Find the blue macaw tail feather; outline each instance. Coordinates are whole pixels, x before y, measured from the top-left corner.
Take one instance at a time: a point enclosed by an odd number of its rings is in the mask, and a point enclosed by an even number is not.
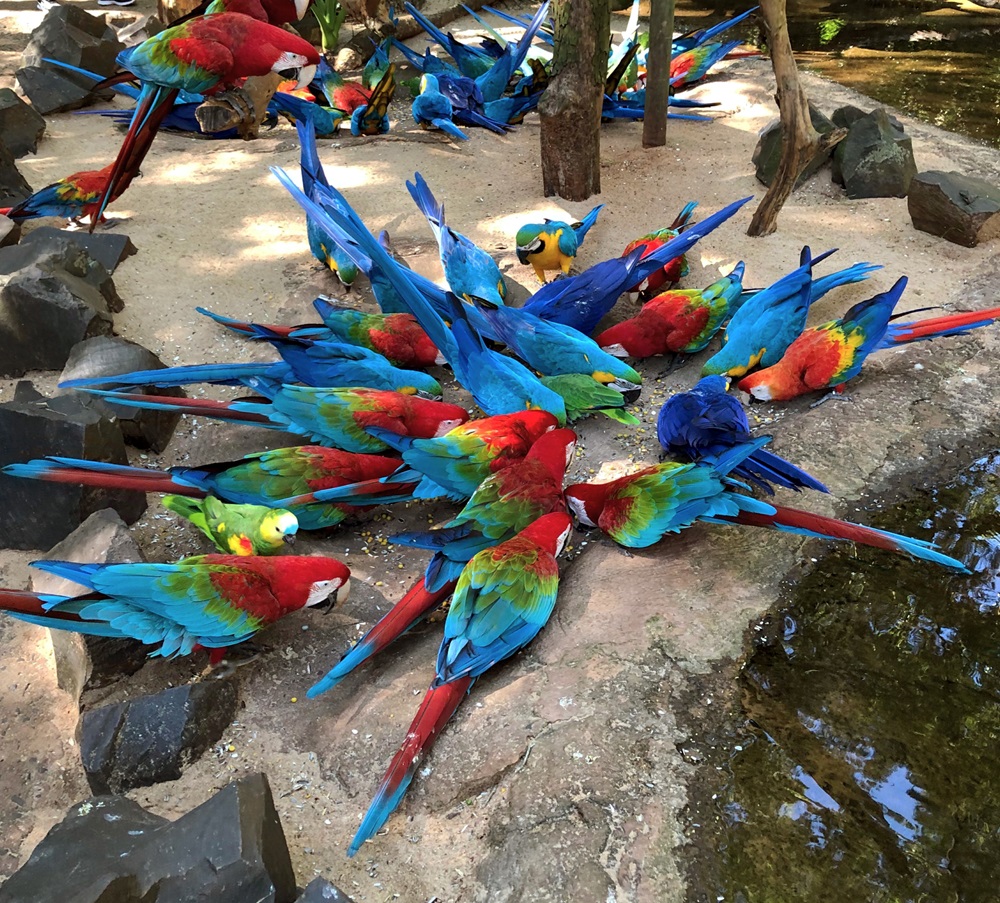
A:
[[[456,110],[454,115],[456,120],[460,123],[466,125],[484,128],[498,134],[505,134],[509,131],[509,127],[506,123],[495,120],[472,109]]]
[[[348,856],[353,856],[365,841],[375,835],[399,804],[417,769],[422,758],[471,688],[474,678],[463,677],[429,689],[407,733],[405,741],[393,759],[348,849]]]
[[[30,563],[32,567],[55,575],[92,589],[91,578],[100,571],[103,565],[90,563],[83,563],[55,560],[38,560]]]
[[[423,531],[412,531],[393,535],[392,540],[393,544],[415,547],[430,550],[440,550],[450,543],[464,539],[470,536],[475,532],[475,528],[468,522],[455,527]]]
[[[844,269],[813,280],[810,296],[810,303],[814,302],[833,289],[841,285],[863,281],[869,277],[875,271],[883,268],[883,266],[864,262],[855,264]],[[821,258],[818,258],[812,261],[814,265]]]
[[[436,592],[428,592],[422,578],[342,657],[340,662],[306,692],[309,698],[315,698],[338,684],[352,671],[369,658],[386,648],[393,641],[407,632],[443,603],[452,590],[451,585]]]
[[[91,387],[113,384],[121,386],[147,386],[170,387],[198,383],[216,383],[228,385],[242,385],[248,377],[267,377],[275,364],[267,363],[256,363],[240,364],[219,364],[191,365],[132,372],[123,374],[81,379],[69,380],[59,384],[63,388],[74,388]],[[278,361],[278,368],[284,366]]]
[[[434,126],[440,130],[460,140],[464,141],[469,140],[469,136],[464,133],[452,120],[444,118],[434,118],[431,121]]]
[[[205,308],[198,306],[195,311],[232,330],[241,334],[249,336],[253,334],[253,326],[245,321],[240,320],[215,313]]]
[[[431,191],[428,184],[418,171],[414,176],[413,182],[407,181],[406,186],[412,198],[420,211],[424,215],[431,227],[439,244],[441,243],[443,234],[447,229],[443,204],[439,203]]]
[[[718,457],[711,461],[714,470],[719,474],[724,476],[735,470],[749,458],[771,441],[771,437],[763,436],[732,447],[721,453]]]
[[[760,448],[730,473],[746,478],[760,486],[769,494],[773,494],[773,490],[769,484],[773,484],[798,491],[809,489],[825,493],[830,492],[828,488],[805,471],[765,448]]]
[[[578,224],[574,225],[573,230],[575,232],[579,245],[581,245],[590,229],[596,222],[600,212],[603,208],[605,204],[599,204],[592,209]]]

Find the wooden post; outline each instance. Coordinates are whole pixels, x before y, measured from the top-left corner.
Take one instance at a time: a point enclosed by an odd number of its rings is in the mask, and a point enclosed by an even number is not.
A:
[[[666,144],[666,131],[669,100],[669,85],[674,13],[674,0],[651,0],[651,11],[650,18],[643,131],[642,140],[643,147],[657,147]]]
[[[552,8],[555,25],[553,70],[554,74],[538,106],[541,123],[541,155],[543,188],[545,196],[558,195],[566,200],[581,201],[600,191],[600,131],[604,84],[607,77],[608,50],[610,42],[610,17],[609,0],[553,0]]]
[[[780,161],[774,179],[752,218],[747,234],[754,237],[773,233],[776,229],[778,214],[792,192],[798,177],[815,155],[839,143],[846,135],[846,129],[837,129],[822,136],[812,127],[807,98],[801,86],[788,32],[785,0],[761,0],[761,9],[768,33],[768,44],[777,87],[776,98],[782,125],[782,144]]]

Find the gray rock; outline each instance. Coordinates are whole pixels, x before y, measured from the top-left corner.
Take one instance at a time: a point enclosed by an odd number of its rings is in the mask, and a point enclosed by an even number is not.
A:
[[[844,128],[848,129],[858,120],[871,114],[853,105],[845,105],[834,111],[831,117],[831,121],[839,128]],[[904,125],[895,117],[889,114],[889,120],[896,129],[900,132],[905,132]]]
[[[44,116],[52,113],[69,111],[83,107],[99,96],[92,93],[88,84],[83,84],[82,77],[74,76],[55,69],[36,66],[28,66],[17,70],[15,75],[21,88],[36,111]]]
[[[287,845],[266,777],[256,773],[227,786],[202,805],[172,823],[149,813],[124,797],[96,797],[72,807],[63,821],[51,829],[22,868],[0,885],[0,903],[250,903],[294,903],[296,886]]]
[[[124,675],[135,673],[146,663],[146,653],[141,645],[131,640],[82,635],[71,631],[51,630],[58,686],[78,700],[84,688],[104,686]],[[43,556],[42,560],[57,560],[87,563],[116,563],[145,561],[144,556],[129,532],[126,524],[114,510],[107,508],[92,513],[80,526]],[[72,596],[85,591],[82,586],[59,576],[33,569],[31,579],[32,592]]]
[[[33,229],[22,241],[23,246],[43,245],[46,249],[57,250],[61,247],[72,247],[83,248],[91,259],[100,263],[109,274],[113,274],[119,264],[125,259],[137,253],[137,249],[128,236],[117,232],[88,233],[84,232],[67,232],[51,226],[44,226]]]
[[[1000,234],[1000,188],[982,179],[966,176],[956,172],[928,171],[916,175],[912,181],[907,196],[907,206],[914,228],[942,237],[951,242],[974,248],[979,242],[988,241]]]
[[[21,232],[21,226],[6,216],[0,214],[0,248],[17,244],[20,238]]]
[[[70,380],[121,374],[138,370],[161,369],[166,367],[155,354],[142,346],[116,336],[100,336],[83,340],[72,349],[60,378],[60,383]],[[181,413],[141,409],[110,404],[97,397],[81,394],[84,403],[100,412],[116,418],[126,442],[140,448],[150,448],[160,453],[167,445],[180,419]],[[158,394],[173,397],[187,397],[182,388],[172,387],[161,389],[138,388],[137,392]],[[76,390],[66,389],[59,391],[72,393]]]
[[[777,171],[781,155],[782,129],[780,119],[776,119],[767,125],[762,131],[752,157],[756,178],[764,185],[770,185]],[[820,134],[827,134],[835,129],[834,123],[810,103],[809,106],[812,125]],[[800,187],[807,179],[820,169],[830,156],[830,151],[820,153],[808,164],[796,183],[796,187]]]
[[[126,903],[138,903],[143,899],[136,876],[121,873],[120,860],[123,852],[139,847],[160,828],[169,827],[170,821],[148,812],[127,798],[104,796],[90,799],[71,807],[65,818],[51,829],[34,850],[27,862],[0,887],[0,903]]]
[[[40,114],[25,102],[9,88],[1,88],[0,93],[0,134],[14,157],[18,158],[30,153],[36,153],[38,142],[45,132],[45,120]]]
[[[916,169],[911,140],[892,122],[885,109],[877,109],[870,114],[856,120],[850,127],[846,138],[837,145],[834,151],[833,180],[843,185],[849,198],[882,197],[905,197]]]
[[[20,376],[31,370],[59,369],[64,366],[74,346],[84,339],[99,335],[109,335],[112,330],[112,319],[105,300],[99,291],[80,278],[62,273],[43,270],[38,266],[30,266],[12,275],[0,293],[0,375],[10,377]]]
[[[30,185],[17,168],[13,154],[0,137],[0,207],[10,207],[24,200],[33,193]]]
[[[162,692],[86,711],[80,722],[78,739],[83,765],[91,788],[96,794],[116,793],[180,778],[184,767],[197,759],[220,738],[235,716],[238,703],[238,690],[234,679],[206,681],[168,689]]]
[[[308,885],[295,903],[352,903],[352,899],[324,878],[318,876]]]
[[[156,833],[144,847],[125,859],[123,866],[135,870],[141,888],[159,887],[155,903],[192,903],[198,901],[217,903],[293,903],[296,897],[296,883],[285,838],[266,777],[256,773],[229,785],[201,806]]]
[[[79,286],[79,280],[98,290],[104,299],[108,310],[117,313],[125,307],[106,266],[88,251],[85,241],[76,234],[55,229],[42,228],[33,230],[15,247],[0,248],[0,275],[15,273],[33,265],[61,279],[88,296],[92,294]],[[113,246],[98,247],[93,251],[105,259],[113,257]],[[35,238],[36,233],[42,233]]]
[[[36,391],[30,382],[18,382],[13,400],[0,405],[0,466],[50,455],[56,455],[127,464],[124,442],[117,425],[84,406],[75,398],[68,396],[46,399]],[[128,524],[137,520],[146,509],[146,495],[132,491],[109,490],[43,482],[0,475],[0,547],[47,550],[63,539],[96,510],[113,507]]]
[[[43,66],[43,59],[52,59],[94,72],[101,76],[109,76],[116,71],[116,55],[126,48],[118,39],[114,29],[107,24],[103,16],[92,15],[82,7],[66,4],[57,4],[48,10],[40,25],[32,31],[22,58],[26,67]],[[89,82],[81,77],[81,84],[89,86]]]

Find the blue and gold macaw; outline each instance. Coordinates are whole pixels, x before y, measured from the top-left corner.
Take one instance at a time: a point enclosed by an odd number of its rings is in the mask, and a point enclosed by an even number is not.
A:
[[[531,265],[540,282],[546,283],[545,271],[561,271],[568,276],[570,266],[585,238],[604,205],[600,204],[593,208],[581,221],[572,223],[546,218],[541,224],[533,223],[522,226],[516,234],[516,250],[518,259],[522,264]]]

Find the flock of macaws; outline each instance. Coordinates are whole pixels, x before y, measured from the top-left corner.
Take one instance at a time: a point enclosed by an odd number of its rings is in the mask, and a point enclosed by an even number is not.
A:
[[[966,573],[964,565],[924,541],[772,503],[775,488],[828,492],[820,481],[767,448],[771,437],[753,437],[742,403],[727,391],[731,380],[755,399],[779,401],[844,386],[877,349],[967,332],[1000,317],[1000,308],[900,323],[895,312],[907,278],[822,326],[806,327],[810,304],[843,284],[861,282],[880,267],[862,262],[820,277],[812,271],[827,257],[803,248],[799,267],[763,290],[745,290],[743,261],[703,290],[673,287],[688,271],[685,253],[750,199],[739,200],[695,223],[693,202],[668,226],[635,239],[617,256],[570,275],[570,267],[602,210],[598,205],[580,222],[527,223],[516,234],[517,257],[543,284],[523,307],[508,306],[507,282],[493,258],[446,220],[445,209],[419,172],[405,186],[438,244],[445,288],[415,273],[391,252],[385,235],[375,236],[323,171],[316,143],[317,116],[300,110],[294,116],[302,147],[300,185],[278,168],[272,172],[304,210],[309,247],[345,283],[366,276],[381,312],[367,313],[318,297],[315,321],[293,326],[251,323],[201,309],[217,325],[273,347],[279,359],[263,364],[211,363],[121,374],[64,384],[125,406],[177,411],[298,433],[310,444],[261,452],[241,459],[159,470],[54,456],[7,466],[8,476],[166,494],[163,504],[196,525],[220,551],[170,564],[93,565],[46,561],[36,565],[84,585],[88,592],[73,598],[0,589],[0,607],[27,622],[94,635],[135,638],[160,656],[184,655],[204,647],[217,663],[227,649],[292,611],[346,599],[349,568],[327,557],[282,555],[300,532],[330,528],[375,506],[446,498],[463,506],[447,523],[433,529],[399,534],[392,541],[431,553],[422,578],[307,693],[312,698],[325,692],[450,600],[433,681],[349,848],[350,856],[386,822],[414,776],[418,762],[481,675],[528,644],[546,624],[558,599],[560,555],[574,528],[597,529],[624,548],[646,548],[696,523],[739,524],[875,546]],[[300,6],[277,0],[229,0],[221,10],[190,20],[123,54],[120,63],[141,81],[135,113],[119,155],[78,210],[92,213],[92,226],[133,178],[155,132],[180,99],[221,91],[252,74],[297,67],[308,85],[322,62],[313,48],[272,23],[300,13]],[[452,134],[462,124],[509,123],[492,103],[538,99],[524,81],[543,77],[546,55],[530,39],[544,34],[544,4],[517,45],[495,36],[478,49],[425,26],[455,61],[451,65],[428,53],[411,61],[425,73],[413,114]],[[650,356],[699,354],[715,340],[720,346],[701,364],[702,378],[691,390],[666,399],[657,418],[657,435],[665,453],[679,460],[654,464],[609,482],[565,482],[578,437],[570,424],[594,414],[637,425],[627,408],[643,389],[637,362]],[[383,55],[351,112],[345,86],[327,76],[325,96],[345,121],[369,106],[380,122],[393,67]],[[634,35],[612,52],[610,103],[627,106],[641,81],[642,44]],[[724,25],[677,39],[678,83],[697,77],[707,58],[728,54],[733,45],[710,43]],[[229,401],[144,394],[149,389],[197,382],[247,387],[252,396]],[[446,401],[439,380],[427,369],[446,364],[479,410]],[[633,291],[644,301],[638,315],[597,331],[622,294]],[[68,208],[38,200],[37,211]]]

